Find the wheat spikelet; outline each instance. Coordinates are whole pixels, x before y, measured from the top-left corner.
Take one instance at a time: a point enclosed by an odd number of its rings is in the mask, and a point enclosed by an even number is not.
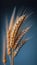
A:
[[[17,16],[15,22],[19,19],[19,16]]]
[[[11,33],[11,39],[10,44],[11,48],[12,48],[14,44],[14,40],[18,31],[19,28],[26,17],[24,15],[20,17],[14,25],[13,29]]]
[[[10,34],[11,33],[7,32],[7,52],[9,56],[11,53],[10,41]]]
[[[26,31],[27,33],[31,27],[32,26],[28,27],[21,32],[16,39],[15,43],[13,47],[15,49],[16,48],[18,43],[23,36],[25,33],[26,35]]]

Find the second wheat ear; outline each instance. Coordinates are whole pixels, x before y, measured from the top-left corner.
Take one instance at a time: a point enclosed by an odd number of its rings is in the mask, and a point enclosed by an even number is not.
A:
[[[30,40],[30,38],[26,38],[28,39],[23,40],[19,43],[18,43],[16,48],[14,52],[12,53],[14,53],[14,57],[17,56],[18,53],[25,43]]]
[[[23,36],[30,30],[31,26],[29,27],[28,27],[21,32],[20,33],[17,37],[15,41],[15,43],[13,47],[13,49],[17,49],[16,48],[18,44],[18,43]]]

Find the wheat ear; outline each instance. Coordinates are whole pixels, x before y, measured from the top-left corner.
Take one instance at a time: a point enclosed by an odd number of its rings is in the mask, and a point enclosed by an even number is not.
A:
[[[12,16],[10,20],[10,24],[9,27],[7,31],[7,45],[8,51],[8,55],[12,54],[11,53],[10,50],[11,52],[10,43],[10,36],[14,23],[14,18],[15,12],[15,8],[14,8]]]
[[[12,16],[10,20],[10,23],[9,28],[7,32],[7,33],[8,45],[7,44],[8,50],[8,55],[12,54],[11,53],[10,42],[10,37],[12,29],[14,24],[14,20],[15,12],[16,8],[14,8]]]
[[[14,52],[14,57],[17,55],[21,48],[22,46],[23,48],[23,46],[27,41],[31,39],[32,38],[28,38],[26,39],[21,41],[17,46],[17,47]]]
[[[15,38],[18,31],[18,30],[26,17],[24,16],[26,15],[24,15],[20,17],[15,23],[12,31],[11,34],[10,44],[11,48],[13,47]]]
[[[23,36],[24,35],[28,32],[31,27],[32,26],[28,27],[21,32],[16,39],[15,44],[13,47],[15,49],[16,48],[18,43]]]

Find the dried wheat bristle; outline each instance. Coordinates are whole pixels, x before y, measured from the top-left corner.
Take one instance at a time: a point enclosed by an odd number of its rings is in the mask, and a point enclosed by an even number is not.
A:
[[[14,24],[14,19],[15,15],[16,7],[15,7],[12,14],[10,21],[9,28],[9,29],[11,32]]]

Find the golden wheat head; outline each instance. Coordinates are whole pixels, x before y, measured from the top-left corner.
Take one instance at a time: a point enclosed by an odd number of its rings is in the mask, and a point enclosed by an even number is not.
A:
[[[13,47],[15,38],[18,31],[18,30],[26,17],[25,16],[25,15],[21,16],[15,23],[13,29],[11,33],[11,38],[10,42],[11,48]]]

